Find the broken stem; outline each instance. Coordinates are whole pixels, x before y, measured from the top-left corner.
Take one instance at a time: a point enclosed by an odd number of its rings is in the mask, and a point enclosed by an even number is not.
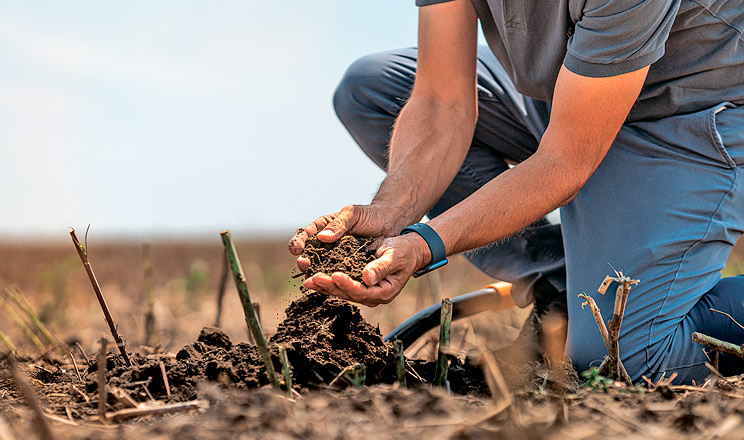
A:
[[[406,364],[402,341],[396,338],[393,342],[393,346],[395,354],[396,364],[396,380],[401,386],[405,387],[407,386],[406,375]]]
[[[100,287],[88,259],[87,250],[85,246],[81,244],[76,235],[74,228],[71,228],[70,235],[86,271],[93,288],[103,312],[110,331],[115,342],[123,359],[128,366],[132,365],[129,356],[127,355],[125,342],[119,333],[111,315]]]
[[[741,346],[732,343],[726,342],[698,332],[694,332],[692,335],[692,342],[704,345],[714,350],[735,356],[744,359],[744,351]]]
[[[144,283],[147,305],[147,309],[145,315],[145,346],[152,346],[155,332],[155,300],[154,285],[153,266],[150,251],[150,246],[147,244],[143,244]]]
[[[619,349],[619,335],[627,300],[631,286],[627,281],[622,280],[617,288],[615,300],[614,312],[608,328],[608,333],[610,340],[610,345],[611,349],[609,353],[612,360],[610,366],[613,370],[612,372],[615,377],[619,378],[628,383],[632,383],[620,360]]]
[[[168,378],[166,371],[165,366],[162,360],[159,360],[159,365],[164,384],[165,389],[166,389],[167,396],[170,400],[171,396],[171,390]]]
[[[218,288],[217,303],[217,312],[215,322],[215,327],[219,328],[221,324],[221,320],[223,307],[223,301],[227,286],[228,277],[229,273],[229,264],[227,258],[223,258],[222,263],[222,269]]]
[[[190,401],[159,406],[130,408],[124,409],[106,414],[107,418],[114,421],[118,421],[134,417],[159,414],[163,414],[192,409],[198,409],[201,405],[201,401]]]
[[[287,395],[290,399],[293,397],[292,392],[293,387],[292,386],[291,370],[286,350],[284,346],[280,344],[279,349],[280,357],[282,365],[282,373],[284,377]]]
[[[106,339],[102,337],[100,341],[100,350],[97,357],[98,382],[99,400],[99,412],[102,422],[106,422],[106,401],[107,397],[106,388],[106,359],[107,343]]]
[[[259,320],[248,290],[244,273],[234,244],[229,231],[221,231],[221,235],[225,250],[226,257],[232,272],[235,284],[238,292],[245,316],[246,322],[256,343],[267,371],[267,374],[272,385],[277,390],[282,390],[276,375],[268,348],[268,344],[264,334]]]
[[[453,307],[452,306],[452,302],[448,299],[442,300],[439,337],[438,354],[435,372],[434,385],[442,387],[446,385],[448,369],[449,364],[446,352],[450,345],[451,324]]]
[[[610,346],[608,331],[600,311],[594,299],[587,295],[582,293],[577,296],[585,300],[585,303],[582,304],[582,309],[584,305],[589,305],[591,311],[596,322],[608,352],[609,353],[611,349]]]

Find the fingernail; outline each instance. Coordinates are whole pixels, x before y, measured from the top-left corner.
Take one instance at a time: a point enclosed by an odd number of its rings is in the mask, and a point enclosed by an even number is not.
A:
[[[333,236],[334,235],[334,231],[326,229],[324,230],[322,230],[319,234],[318,232],[318,236],[329,237]]]

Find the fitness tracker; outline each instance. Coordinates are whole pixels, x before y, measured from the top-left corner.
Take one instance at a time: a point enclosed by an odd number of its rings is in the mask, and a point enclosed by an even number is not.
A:
[[[446,251],[443,242],[437,233],[431,227],[424,223],[416,223],[407,227],[403,228],[400,235],[402,235],[413,232],[421,236],[426,242],[430,250],[432,259],[428,265],[414,273],[412,276],[416,278],[443,266],[447,264]]]

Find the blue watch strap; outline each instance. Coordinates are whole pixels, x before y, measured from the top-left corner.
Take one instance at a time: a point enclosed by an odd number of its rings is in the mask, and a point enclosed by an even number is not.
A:
[[[421,236],[426,242],[430,250],[432,258],[429,264],[415,273],[413,277],[418,277],[435,269],[444,266],[448,261],[446,257],[446,250],[442,240],[436,232],[431,227],[424,223],[416,223],[407,227],[406,227],[401,231],[401,235],[413,232]]]

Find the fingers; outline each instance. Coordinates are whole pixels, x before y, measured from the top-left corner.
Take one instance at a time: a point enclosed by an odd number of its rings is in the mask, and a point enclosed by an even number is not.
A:
[[[318,239],[323,242],[330,243],[339,239],[356,224],[359,216],[359,212],[361,208],[354,205],[350,205],[345,207],[329,222],[325,226],[317,235]]]
[[[298,257],[296,261],[297,266],[300,271],[304,273],[306,272],[310,265],[310,261],[308,258],[304,257]]]
[[[309,278],[304,281],[303,286],[308,289],[316,290],[322,293],[332,295],[342,299],[354,301],[353,299],[335,284],[331,276],[322,273],[318,273]]]
[[[394,259],[394,250],[390,248],[381,249],[377,251],[383,253],[376,259],[366,265],[362,273],[364,283],[369,286],[373,286],[388,276],[392,272]]]
[[[334,217],[338,215],[338,213],[334,214],[326,215],[319,218],[304,228],[299,229],[289,242],[288,245],[289,252],[294,255],[300,255],[304,249],[305,241],[310,237],[316,235],[318,231],[323,229],[328,223],[332,221]]]

